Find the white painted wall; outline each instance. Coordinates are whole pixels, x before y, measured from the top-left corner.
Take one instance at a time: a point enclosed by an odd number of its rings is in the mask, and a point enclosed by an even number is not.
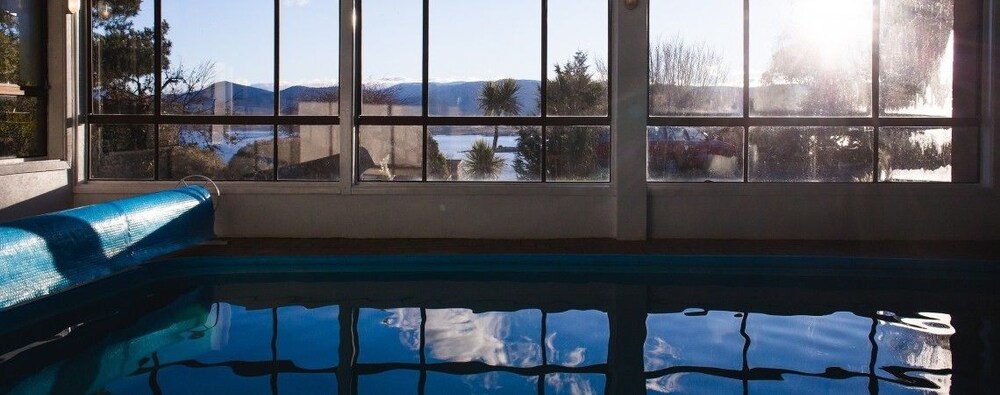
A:
[[[69,183],[68,167],[63,162],[55,161],[48,161],[44,163],[14,164],[0,165],[0,223],[24,217],[53,211],[70,207],[72,200],[72,189]]]

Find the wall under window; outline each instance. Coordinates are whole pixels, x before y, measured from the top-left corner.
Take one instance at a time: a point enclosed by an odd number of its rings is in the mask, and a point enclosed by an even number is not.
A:
[[[78,205],[169,187],[180,177],[199,172],[224,181],[218,233],[223,236],[294,237],[637,238],[1000,239],[993,116],[996,111],[996,1],[988,0],[860,2],[828,14],[820,2],[782,0],[644,1],[633,11],[619,1],[518,1],[492,11],[445,0],[386,2],[381,0],[292,2],[257,0],[238,8],[173,0],[142,0],[137,9],[95,0],[84,18],[83,53],[89,53],[86,149],[78,153],[89,160],[75,193]],[[925,2],[938,12],[923,16],[893,6]],[[503,13],[515,11],[520,31],[502,35]],[[513,96],[515,106],[486,105],[492,94]],[[807,56],[797,48],[841,48]],[[579,104],[591,89],[596,103]],[[486,30],[464,35],[470,23]],[[677,75],[684,64],[697,75]],[[927,40],[912,40],[924,28]],[[827,46],[800,41],[828,40]],[[202,26],[219,26],[206,35]],[[921,75],[916,83],[903,77]]]

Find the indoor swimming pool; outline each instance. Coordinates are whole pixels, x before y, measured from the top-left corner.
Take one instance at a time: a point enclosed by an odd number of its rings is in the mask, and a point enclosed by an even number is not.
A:
[[[894,280],[876,274],[851,278],[818,271],[814,275],[776,276],[763,269],[752,275],[706,263],[662,270],[635,270],[642,264],[614,266],[615,257],[599,267],[600,257],[584,258],[577,271],[552,269],[572,263],[571,258],[526,258],[528,264],[497,265],[503,257],[485,258],[487,265],[472,265],[476,257],[408,257],[395,264],[384,258],[358,258],[315,271],[323,258],[196,259],[151,263],[148,267],[63,293],[80,305],[5,333],[0,351],[1,392],[15,394],[372,394],[758,394],[817,393],[858,394],[988,393],[996,388],[997,301],[994,280],[948,276],[903,276]],[[23,316],[58,301],[44,300],[13,309]],[[798,258],[802,267],[823,267],[822,259],[810,266],[808,258]],[[737,258],[726,258],[724,265],[734,269]],[[871,266],[858,260],[854,270]]]

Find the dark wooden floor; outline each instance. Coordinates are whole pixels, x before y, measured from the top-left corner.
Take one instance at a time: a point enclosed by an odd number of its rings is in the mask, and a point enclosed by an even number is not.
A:
[[[607,239],[532,240],[409,239],[222,239],[185,251],[183,255],[271,256],[276,255],[387,255],[410,254],[505,254],[532,253],[545,254],[564,253],[587,254],[667,254],[690,255],[792,255],[927,258],[987,260],[1000,262],[1000,241],[762,241],[740,240],[657,240],[637,242],[626,242]]]

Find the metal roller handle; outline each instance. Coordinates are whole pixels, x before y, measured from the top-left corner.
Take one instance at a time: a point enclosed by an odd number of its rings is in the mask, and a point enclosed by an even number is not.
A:
[[[178,182],[178,186],[186,186],[190,185],[189,181],[193,179],[202,181],[200,185],[207,187],[210,185],[215,191],[215,198],[213,198],[213,209],[217,209],[220,203],[221,199],[221,191],[219,187],[214,180],[206,176],[202,175],[190,175],[183,178]]]

